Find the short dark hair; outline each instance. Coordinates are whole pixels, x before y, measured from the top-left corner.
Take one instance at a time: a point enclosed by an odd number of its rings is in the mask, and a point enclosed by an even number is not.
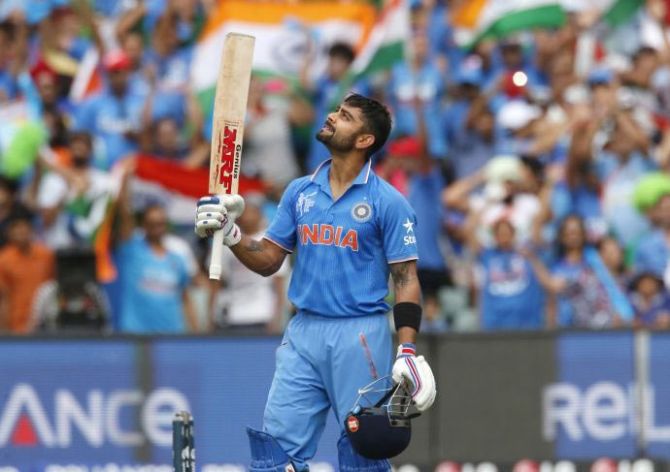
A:
[[[364,127],[366,131],[372,134],[375,138],[373,145],[368,149],[366,154],[368,158],[381,149],[384,145],[390,133],[392,125],[392,120],[391,115],[387,107],[378,101],[358,94],[353,93],[344,98],[344,103],[361,110],[363,117]]]
[[[89,149],[93,150],[93,140],[92,136],[89,132],[81,130],[70,131],[69,137],[69,141],[71,145],[74,141],[82,141],[86,144]]]
[[[5,189],[12,195],[16,194],[19,188],[19,184],[18,180],[9,178],[9,177],[0,174],[0,187]]]
[[[26,223],[32,226],[33,225],[35,216],[34,213],[27,209],[23,208],[17,208],[11,211],[7,219],[7,226],[10,227],[17,223]]]
[[[329,58],[337,57],[341,58],[345,60],[349,63],[353,62],[355,56],[355,52],[351,45],[347,43],[343,42],[336,42],[329,47],[328,54]]]

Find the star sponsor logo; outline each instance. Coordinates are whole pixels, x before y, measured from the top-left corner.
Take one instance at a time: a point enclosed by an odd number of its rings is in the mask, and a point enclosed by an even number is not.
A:
[[[416,238],[414,232],[414,227],[413,229],[415,223],[408,218],[407,217],[405,223],[401,225],[404,227],[406,232],[403,238],[404,244],[405,246],[410,245],[416,245]]]
[[[372,211],[371,207],[368,203],[364,202],[359,202],[352,207],[351,214],[352,218],[356,221],[360,223],[366,222],[370,219],[372,215]]]

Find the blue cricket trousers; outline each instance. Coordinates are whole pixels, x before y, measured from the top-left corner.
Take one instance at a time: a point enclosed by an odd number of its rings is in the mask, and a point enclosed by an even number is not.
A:
[[[379,378],[390,374],[392,359],[391,336],[388,318],[382,314],[357,317],[325,317],[302,312],[291,318],[276,354],[276,368],[264,414],[264,431],[275,437],[286,453],[297,462],[305,462],[315,455],[318,442],[325,426],[328,410],[332,407],[338,424],[343,431],[343,421],[358,397],[358,389],[374,381],[373,370]],[[361,333],[366,340],[368,355],[361,339]]]

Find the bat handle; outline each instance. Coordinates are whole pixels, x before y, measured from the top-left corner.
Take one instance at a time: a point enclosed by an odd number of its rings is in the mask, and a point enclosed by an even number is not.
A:
[[[209,278],[213,280],[219,280],[221,276],[222,270],[223,243],[224,235],[223,230],[219,230],[214,233],[213,238],[211,256],[209,267]]]

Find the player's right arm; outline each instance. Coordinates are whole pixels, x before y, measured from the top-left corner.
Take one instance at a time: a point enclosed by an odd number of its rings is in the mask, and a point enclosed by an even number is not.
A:
[[[234,255],[249,269],[263,276],[269,276],[273,274],[281,267],[287,252],[278,246],[264,239],[259,241],[241,233],[240,228],[235,224],[235,220],[244,211],[244,200],[237,194],[232,196],[209,196],[201,198],[198,203],[195,226],[195,232],[201,237],[212,236],[215,231],[222,230],[224,234],[223,244],[230,248]]]
[[[289,185],[283,195],[274,218],[263,239],[257,240],[247,235],[243,235],[235,223],[235,219],[241,214],[244,208],[244,201],[240,195],[204,197],[199,201],[197,210],[195,232],[202,237],[211,236],[214,231],[221,229],[224,233],[224,244],[229,247],[235,256],[249,269],[263,276],[271,276],[279,270],[287,254],[291,252],[296,243],[296,227],[293,198],[299,179]]]
[[[263,276],[269,276],[275,274],[281,266],[287,254],[283,249],[265,239],[257,240],[243,234],[240,242],[230,248],[237,258],[249,269]]]

